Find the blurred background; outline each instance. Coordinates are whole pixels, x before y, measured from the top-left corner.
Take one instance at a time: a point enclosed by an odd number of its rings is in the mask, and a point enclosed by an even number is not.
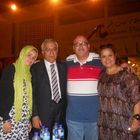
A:
[[[91,51],[97,52],[100,45],[107,43],[113,43],[117,51],[119,56],[124,56],[128,57],[129,64],[136,70],[138,76],[140,76],[140,0],[12,0],[1,0],[0,3],[0,69],[2,69],[8,64],[13,62],[17,56],[19,52],[24,45],[31,44],[35,46],[40,50],[40,46],[45,38],[53,38],[57,40],[60,46],[59,57],[60,60],[65,60],[66,56],[72,53],[72,44],[73,40],[77,34],[82,34],[86,36],[89,40],[91,44]],[[39,59],[41,58],[41,54],[39,54]]]

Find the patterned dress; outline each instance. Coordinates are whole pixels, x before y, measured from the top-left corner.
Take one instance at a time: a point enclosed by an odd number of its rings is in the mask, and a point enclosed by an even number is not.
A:
[[[27,105],[26,87],[26,83],[24,79],[23,84],[23,90],[24,94],[23,99],[22,114],[22,116],[21,120],[17,123],[15,121],[15,109],[13,105],[12,108],[9,114],[9,115],[11,119],[12,129],[10,133],[7,133],[3,132],[2,128],[3,124],[2,118],[1,117],[0,124],[0,140],[28,140],[29,128],[30,123],[28,119],[27,118],[28,113],[29,115],[29,111]]]
[[[140,85],[139,81],[135,75],[131,73],[130,73],[126,70],[122,70],[117,73],[112,75],[108,75],[105,71],[102,72],[99,79],[98,88],[100,104],[100,107],[98,119],[98,126],[99,140],[136,140],[128,129],[131,123],[133,110],[134,105],[140,100]]]

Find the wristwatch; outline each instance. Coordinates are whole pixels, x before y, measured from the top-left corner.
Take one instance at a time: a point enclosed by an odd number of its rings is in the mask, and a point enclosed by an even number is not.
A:
[[[133,115],[133,118],[139,121],[140,121],[140,114],[137,114]]]

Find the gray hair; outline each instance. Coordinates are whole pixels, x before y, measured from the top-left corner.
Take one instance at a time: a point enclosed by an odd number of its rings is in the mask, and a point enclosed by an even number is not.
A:
[[[56,45],[57,49],[58,48],[58,44],[57,41],[56,41],[53,39],[45,39],[41,45],[41,50],[44,51],[44,49],[45,45],[49,43],[54,43],[52,44]]]

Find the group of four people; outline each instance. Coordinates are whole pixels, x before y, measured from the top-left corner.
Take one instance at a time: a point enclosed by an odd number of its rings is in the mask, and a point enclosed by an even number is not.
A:
[[[0,133],[0,139],[3,140],[17,140],[15,139],[27,140],[29,132],[32,126],[37,129],[40,129],[42,125],[47,125],[51,133],[55,121],[56,122],[61,122],[65,127],[67,123],[68,134],[67,139],[72,140],[135,140],[133,133],[140,126],[140,84],[139,80],[134,73],[129,72],[127,69],[123,69],[116,64],[116,53],[112,46],[107,44],[101,47],[100,54],[100,59],[98,54],[94,53],[90,53],[90,44],[84,35],[79,35],[74,39],[73,46],[73,50],[75,54],[71,55],[66,58],[66,63],[60,62],[57,61],[58,49],[58,45],[56,41],[52,39],[47,39],[42,43],[41,48],[42,54],[44,59],[34,64],[38,54],[37,49],[32,46],[26,46],[21,51],[19,57],[15,63],[7,67],[3,72],[0,82]],[[31,117],[31,123],[29,122]]]

